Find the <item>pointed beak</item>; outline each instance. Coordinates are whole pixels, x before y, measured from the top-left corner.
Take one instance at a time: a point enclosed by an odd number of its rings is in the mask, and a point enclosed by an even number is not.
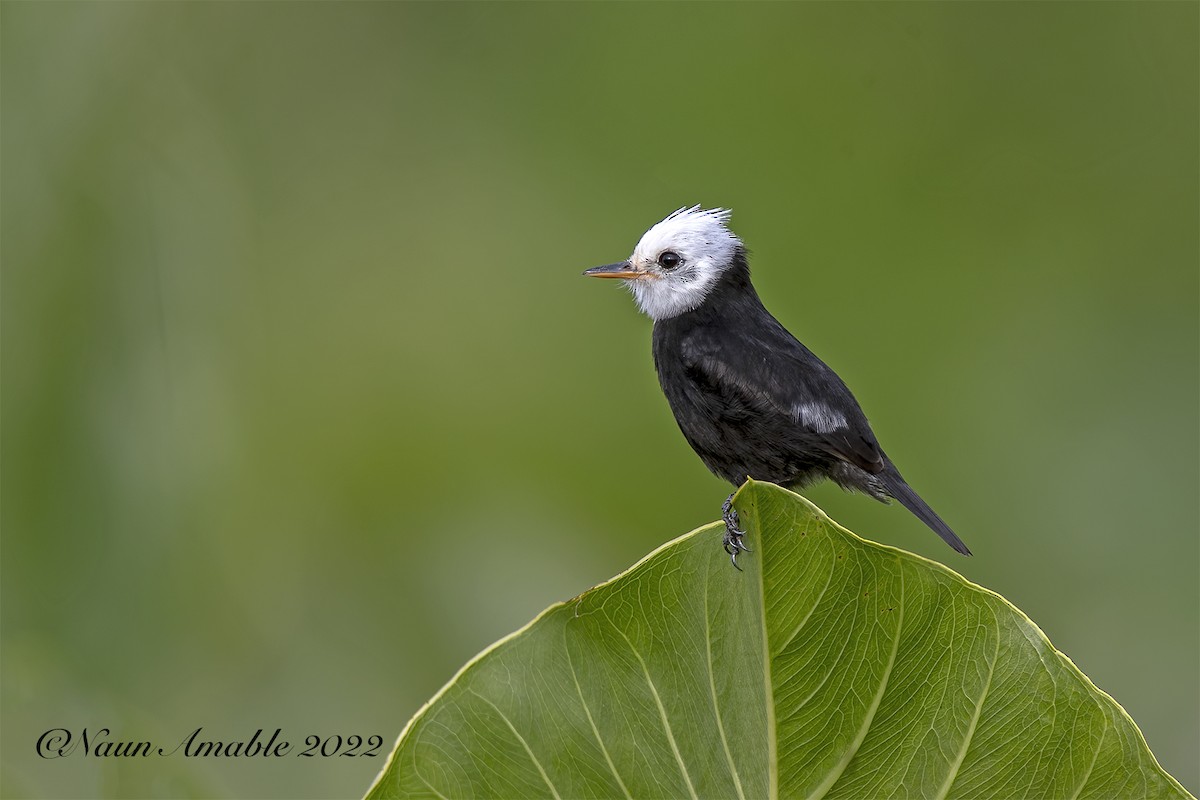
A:
[[[647,273],[637,270],[628,260],[623,262],[595,267],[584,271],[582,275],[600,278],[617,279],[636,279],[644,277]]]

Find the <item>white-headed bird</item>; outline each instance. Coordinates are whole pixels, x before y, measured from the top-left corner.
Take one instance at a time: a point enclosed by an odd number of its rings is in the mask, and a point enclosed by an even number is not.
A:
[[[728,228],[729,210],[702,210],[699,206],[678,210],[645,232],[628,260],[587,270],[584,275],[624,280],[642,311],[653,319],[653,356],[660,384],[685,438],[711,471],[738,487],[747,477],[798,488],[828,477],[846,490],[861,491],[881,501],[896,499],[961,554],[971,555],[965,544],[907,483],[877,441],[860,406],[841,378],[785,329],[764,307],[752,284],[744,243]],[[731,494],[723,506],[724,546],[736,566],[737,553],[747,550]]]

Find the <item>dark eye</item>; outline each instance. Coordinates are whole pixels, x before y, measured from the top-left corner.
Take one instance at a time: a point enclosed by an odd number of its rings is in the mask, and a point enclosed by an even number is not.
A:
[[[683,260],[679,255],[672,251],[665,251],[658,257],[658,262],[661,267],[667,270],[672,270],[679,266]]]

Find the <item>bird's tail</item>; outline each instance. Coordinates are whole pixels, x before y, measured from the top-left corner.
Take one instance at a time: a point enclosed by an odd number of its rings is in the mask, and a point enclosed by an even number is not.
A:
[[[890,462],[885,471],[876,477],[882,482],[888,493],[943,539],[948,545],[961,554],[970,556],[971,552],[965,544],[954,532],[908,484]]]

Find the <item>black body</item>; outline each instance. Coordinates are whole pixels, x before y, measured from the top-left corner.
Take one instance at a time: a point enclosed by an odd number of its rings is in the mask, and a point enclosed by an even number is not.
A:
[[[963,542],[908,485],[880,447],[861,408],[841,378],[788,332],[765,308],[752,285],[745,253],[739,246],[733,262],[699,308],[654,323],[653,354],[660,383],[684,436],[711,471],[737,487],[748,477],[799,488],[826,477],[847,489],[862,491],[882,501],[894,497],[960,553],[971,554]]]

